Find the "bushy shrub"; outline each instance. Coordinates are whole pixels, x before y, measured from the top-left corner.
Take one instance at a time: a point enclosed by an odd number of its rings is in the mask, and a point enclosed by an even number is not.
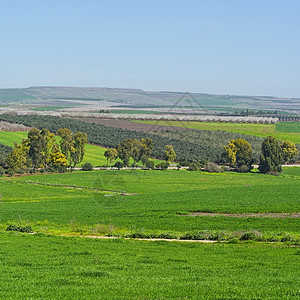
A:
[[[148,160],[145,165],[146,168],[150,169],[154,169],[154,162],[149,160]]]
[[[6,229],[6,231],[13,231],[22,232],[29,233],[33,232],[33,228],[32,230],[31,226],[21,226],[13,225],[9,225]]]
[[[221,167],[216,164],[211,162],[207,162],[205,169],[207,172],[214,173],[219,173],[223,171]]]
[[[243,165],[237,168],[237,170],[238,172],[243,173],[249,172],[249,167],[245,165]]]
[[[89,162],[87,162],[83,164],[82,169],[84,171],[92,171],[93,169],[93,165]]]
[[[195,163],[191,163],[188,169],[188,171],[198,171],[199,169],[198,165]]]
[[[114,167],[118,168],[119,170],[124,167],[124,163],[120,161],[117,161],[114,165]]]
[[[162,162],[156,165],[156,169],[164,170],[168,169],[169,165],[169,163],[165,161]]]
[[[59,174],[60,173],[66,173],[67,169],[67,167],[65,166],[57,166],[57,168],[56,168]]]
[[[0,166],[0,177],[2,177],[5,173],[5,169],[4,171],[3,167]]]
[[[11,177],[14,176],[15,173],[13,169],[9,168],[6,172],[7,175]]]
[[[237,244],[241,241],[237,238],[230,238],[228,241],[228,243],[233,244]]]
[[[241,241],[249,240],[253,240],[253,241],[257,240],[257,237],[255,233],[253,232],[247,232],[243,234],[240,238]]]

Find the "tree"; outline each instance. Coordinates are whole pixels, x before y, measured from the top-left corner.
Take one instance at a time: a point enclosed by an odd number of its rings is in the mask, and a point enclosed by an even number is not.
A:
[[[40,167],[43,161],[42,153],[43,143],[43,137],[40,132],[40,130],[36,128],[32,128],[28,133],[28,143],[29,149],[28,154],[32,162],[33,167],[34,169]]]
[[[245,140],[246,139],[239,138],[237,139],[233,139],[229,141],[227,146],[223,146],[223,147],[225,151],[225,157],[230,163],[232,165],[236,167],[238,171],[240,170],[244,172],[252,169],[253,158],[252,157],[252,149],[250,143]]]
[[[132,154],[133,140],[134,139],[129,138],[127,139],[122,141],[117,147],[118,156],[123,162],[125,166],[129,166],[130,158]]]
[[[227,146],[223,146],[223,148],[225,151],[225,157],[228,162],[232,165],[234,165],[236,161],[236,155],[237,149],[235,143],[234,144],[235,140],[233,139],[229,141]]]
[[[149,159],[149,158],[151,155],[154,148],[154,144],[152,140],[149,138],[142,138],[140,141],[142,145],[142,152],[141,157],[143,157]]]
[[[259,171],[263,173],[276,172],[281,172],[282,170],[282,166],[281,166],[283,159],[283,151],[280,145],[278,140],[273,137],[269,136],[263,141],[262,146],[262,152],[260,157],[259,170]]]
[[[72,146],[70,155],[71,159],[71,167],[72,169],[76,167],[76,165],[82,161],[85,153],[85,145],[87,142],[87,136],[86,134],[81,132],[78,132],[74,135],[73,140],[73,144]]]
[[[23,150],[21,146],[16,144],[14,149],[12,151],[8,156],[6,160],[8,167],[14,171],[15,172],[16,172],[25,165],[26,159],[26,158],[24,155],[24,154]]]
[[[287,163],[288,162],[296,155],[298,154],[298,151],[294,143],[288,140],[284,141],[282,141],[282,143],[280,145],[281,148],[283,153],[283,162]]]
[[[109,160],[110,163],[110,167],[112,163],[116,158],[117,160],[118,155],[118,151],[114,148],[110,148],[106,150],[104,154],[104,155],[107,159],[107,165]]]
[[[40,133],[42,137],[41,144],[42,142],[41,151],[42,154],[41,158],[41,162],[44,167],[47,168],[48,164],[49,163],[51,158],[50,155],[54,146],[55,142],[55,135],[52,133],[47,129],[43,128],[40,132]]]
[[[70,155],[73,144],[73,135],[70,129],[64,128],[62,128],[58,130],[57,134],[61,137],[60,146],[62,152],[66,157],[69,162],[70,160]]]
[[[133,159],[135,164],[140,161],[143,154],[143,150],[145,149],[145,145],[142,144],[140,140],[134,139],[132,143],[131,156]]]
[[[59,170],[63,168],[66,168],[68,164],[68,161],[65,155],[62,153],[57,144],[55,144],[53,148],[53,150],[50,154],[49,164],[54,168],[54,169]]]
[[[164,159],[168,162],[173,162],[176,158],[176,154],[174,150],[172,145],[166,145],[165,148],[164,155]]]

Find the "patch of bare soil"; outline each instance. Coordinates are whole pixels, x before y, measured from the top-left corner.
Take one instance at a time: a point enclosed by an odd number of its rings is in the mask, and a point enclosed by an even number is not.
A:
[[[133,122],[127,120],[113,119],[91,118],[76,118],[77,120],[89,123],[100,124],[107,126],[137,131],[142,131],[146,132],[150,131],[154,132],[159,131],[180,131],[193,130],[197,130],[195,129],[187,128],[187,127],[165,126],[152,124],[148,124]]]
[[[29,131],[30,129],[30,127],[28,127],[22,124],[17,124],[11,123],[4,121],[0,121],[0,131],[7,131],[11,132],[24,131]]]
[[[192,212],[189,214],[183,216],[194,216],[192,217],[199,216],[206,216],[210,217],[219,216],[231,217],[244,218],[250,217],[265,218],[300,218],[300,213],[255,213],[241,214],[221,213],[216,213],[196,212]]]

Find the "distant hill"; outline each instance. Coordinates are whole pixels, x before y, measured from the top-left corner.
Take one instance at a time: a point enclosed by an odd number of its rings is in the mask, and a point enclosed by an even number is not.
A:
[[[81,104],[98,101],[104,101],[112,106],[137,108],[182,107],[198,108],[210,110],[233,111],[237,109],[276,110],[280,110],[299,113],[300,109],[300,98],[286,98],[258,96],[219,95],[200,93],[192,93],[161,91],[155,92],[138,89],[87,87],[66,87],[44,86],[39,86],[35,87],[10,89],[0,89],[0,105],[35,104],[60,105],[64,106],[67,100],[70,106],[74,100],[74,104],[83,103]]]

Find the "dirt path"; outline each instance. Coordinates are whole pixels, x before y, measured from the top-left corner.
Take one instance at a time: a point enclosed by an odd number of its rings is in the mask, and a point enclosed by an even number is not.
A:
[[[185,216],[194,216],[192,217],[201,216],[206,216],[210,217],[219,216],[229,217],[244,218],[252,217],[263,218],[300,218],[300,213],[248,213],[242,214],[222,213],[215,213],[197,212],[193,212],[187,215],[182,215]]]
[[[189,242],[204,243],[209,244],[218,242],[219,241],[211,240],[188,240],[174,239],[154,238],[122,238],[122,239],[129,240],[148,241],[158,241],[177,242]],[[70,237],[90,238],[93,239],[121,239],[120,237],[113,237],[103,236],[99,236],[85,235],[87,236],[81,235],[61,234],[56,234],[48,233],[55,236]],[[36,233],[31,233],[34,234]]]

